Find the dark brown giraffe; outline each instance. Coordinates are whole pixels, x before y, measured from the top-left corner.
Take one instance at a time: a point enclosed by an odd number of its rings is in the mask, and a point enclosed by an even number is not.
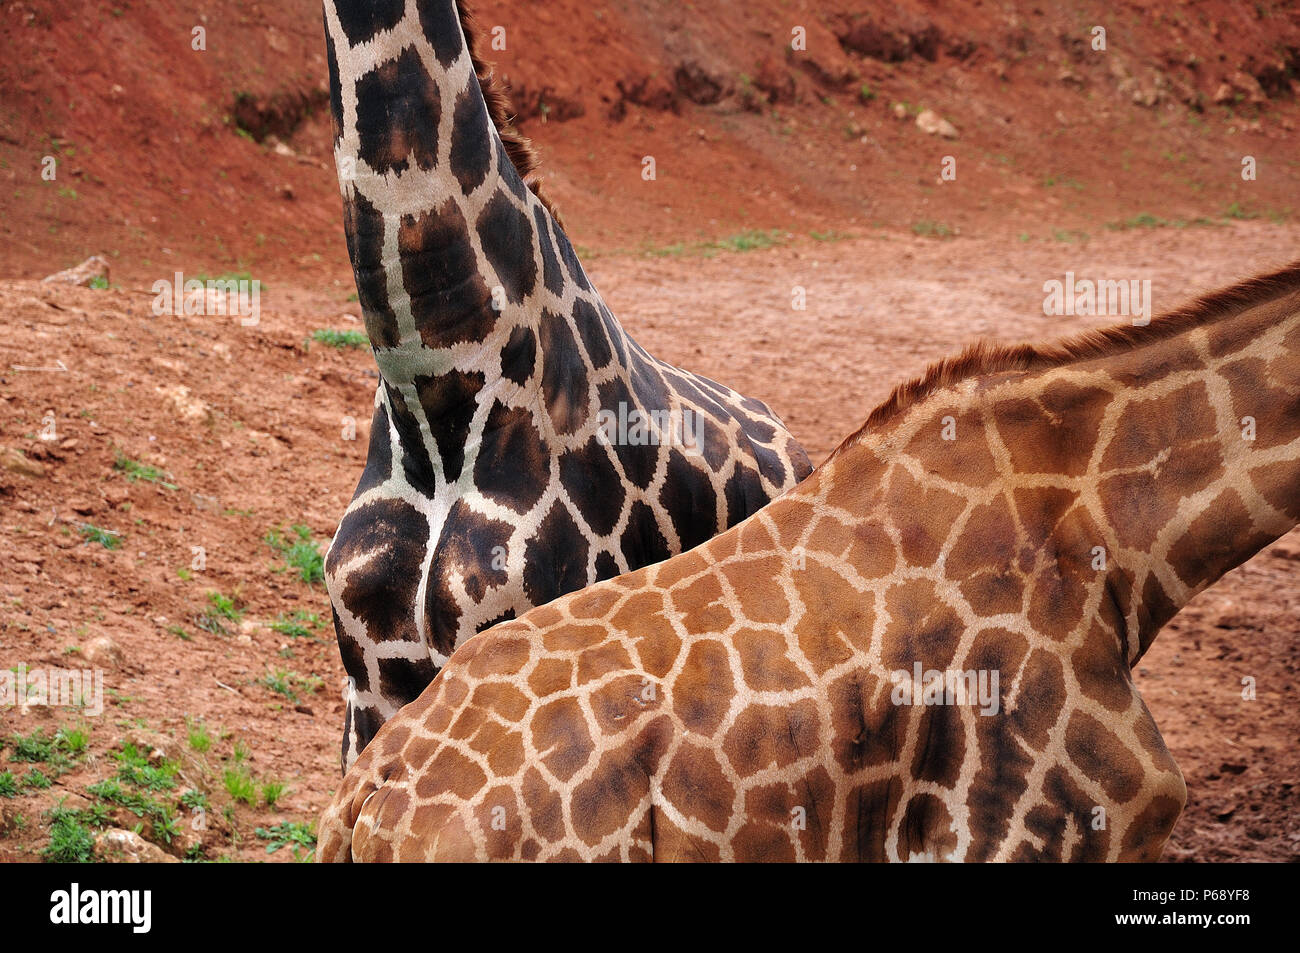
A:
[[[1129,674],[1160,630],[1192,597],[1300,522],[1300,269],[1299,265],[1216,294],[1145,327],[1094,332],[1056,346],[974,350],[900,389],[810,479],[748,520],[684,555],[571,595],[485,633],[456,652],[435,684],[385,726],[348,776],[321,821],[321,859],[1154,860],[1185,804],[1184,780]]]
[[[381,374],[366,469],[327,556],[326,575],[349,684],[342,759],[346,768],[388,717],[419,695],[457,645],[477,631],[595,581],[668,558],[746,517],[811,472],[809,459],[766,405],[652,358],[625,333],[593,287],[549,205],[525,182],[537,162],[526,141],[509,124],[508,104],[490,70],[476,54],[476,32],[464,9],[450,0],[324,0],[335,141],[348,243],[367,329]]]

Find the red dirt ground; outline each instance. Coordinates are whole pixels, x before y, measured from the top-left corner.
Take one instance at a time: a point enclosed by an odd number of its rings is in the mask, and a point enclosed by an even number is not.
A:
[[[329,618],[324,589],[297,581],[262,538],[272,528],[303,524],[323,550],[361,472],[375,372],[368,353],[304,343],[315,330],[357,328],[321,94],[325,74],[316,2],[207,4],[207,51],[191,51],[189,8],[167,1],[102,4],[11,3],[0,9],[0,278],[0,550],[0,666],[73,667],[94,638],[111,636],[126,657],[105,676],[111,700],[102,719],[0,708],[0,737],[86,721],[90,749],[48,788],[0,799],[0,860],[35,860],[48,841],[48,810],[61,798],[82,807],[87,786],[116,773],[111,751],[135,736],[185,758],[183,781],[212,792],[209,831],[184,830],[168,849],[178,855],[284,860],[254,828],[314,818],[336,784],[341,668],[328,624],[304,639],[273,632],[268,623],[302,609]],[[507,27],[508,49],[494,55],[515,86],[525,129],[542,147],[548,184],[610,305],[650,351],[769,400],[819,460],[900,380],[976,337],[1049,338],[1110,319],[1044,318],[1041,284],[1066,272],[1152,279],[1157,308],[1297,257],[1299,14],[1284,3],[1079,3],[1068,13],[1020,2],[909,3],[721,1],[706,12],[666,0],[624,4],[481,2],[481,21]],[[1144,695],[1187,777],[1190,803],[1166,853],[1167,860],[1292,860],[1300,858],[1300,796],[1297,792],[1300,537],[1293,534],[1204,594],[1163,633],[1138,673]],[[148,286],[180,269],[188,276],[246,270],[267,282],[259,327],[224,318],[153,318]],[[290,784],[275,808],[232,803],[221,782],[239,744],[254,778]],[[60,289],[33,280],[98,252],[111,260],[113,290]],[[245,614],[222,635],[198,627],[210,590],[232,597]],[[261,682],[278,669],[323,680],[291,701]],[[130,480],[113,466],[118,453],[158,468],[177,489]],[[950,119],[960,138],[932,138],[914,124],[921,106]],[[208,724],[215,742],[204,757],[184,751],[187,719]],[[84,523],[123,534],[116,552],[82,539]],[[785,53],[795,25],[807,26],[808,53]],[[0,770],[26,774],[11,745],[0,753]],[[1108,51],[1090,49],[1092,26],[1107,26]],[[790,310],[794,285],[808,289],[808,311]],[[939,180],[942,157],[956,157],[957,181]],[[204,547],[207,569],[189,573],[194,545]],[[1258,180],[1242,181],[1242,157],[1257,159]],[[1258,701],[1241,699],[1242,677],[1256,678]],[[55,182],[39,177],[45,155],[58,159]],[[640,179],[645,155],[656,157],[658,180]],[[344,417],[360,421],[356,441],[343,440]],[[58,439],[39,439],[50,414]]]

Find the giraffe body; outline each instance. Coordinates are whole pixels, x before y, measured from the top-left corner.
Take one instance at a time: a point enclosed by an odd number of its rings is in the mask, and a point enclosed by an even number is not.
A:
[[[1145,329],[1115,329],[1057,347],[978,352],[937,367],[924,382],[903,388],[811,478],[743,523],[685,554],[566,597],[493,629],[459,649],[434,685],[386,726],[349,775],[321,821],[321,857],[330,860],[1155,860],[1186,802],[1184,780],[1129,674],[1159,630],[1190,598],[1300,521],[1300,265],[1206,299]]]
[[[338,166],[349,249],[368,332],[381,373],[366,468],[327,555],[326,576],[349,685],[342,757],[345,769],[389,716],[419,695],[457,645],[483,628],[589,584],[670,557],[739,522],[808,474],[812,465],[778,418],[763,403],[653,358],[625,333],[592,284],[549,206],[518,172],[534,162],[524,140],[508,124],[501,92],[472,49],[473,26],[453,0],[324,0]]]

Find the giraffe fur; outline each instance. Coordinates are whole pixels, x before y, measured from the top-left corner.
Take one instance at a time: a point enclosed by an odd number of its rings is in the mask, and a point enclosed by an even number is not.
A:
[[[1116,328],[1056,345],[970,351],[900,389],[806,481],[747,520],[685,554],[572,594],[485,633],[456,651],[436,683],[386,725],[347,777],[320,821],[322,860],[1149,861],[1157,859],[1187,800],[1186,784],[1130,674],[1160,630],[1190,599],[1300,522],[1300,268],[1299,264],[1209,296],[1144,328]],[[939,684],[904,689],[918,665],[926,672],[998,673],[998,706],[981,706]]]
[[[345,770],[388,718],[421,693],[456,647],[477,632],[568,592],[686,551],[745,518],[808,475],[812,464],[777,416],[764,403],[653,358],[626,333],[602,299],[533,178],[535,155],[509,121],[500,85],[474,48],[474,29],[463,6],[448,0],[324,0],[324,24],[346,236],[364,318],[380,374],[365,470],[326,556],[326,580],[348,683],[342,755]],[[645,421],[633,437],[607,425],[611,417]]]

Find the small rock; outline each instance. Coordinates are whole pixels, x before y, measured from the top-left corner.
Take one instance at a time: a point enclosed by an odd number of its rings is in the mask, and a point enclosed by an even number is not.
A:
[[[178,859],[169,855],[158,846],[147,841],[135,832],[118,828],[108,828],[95,838],[94,855],[103,862],[129,863],[179,863]]]
[[[125,656],[123,650],[110,637],[102,636],[89,642],[83,648],[83,657],[89,662],[96,665],[112,668],[119,668],[125,663]]]
[[[5,452],[2,461],[4,469],[19,475],[35,478],[45,477],[46,472],[45,465],[29,458],[20,451],[12,448]]]
[[[211,408],[202,400],[193,396],[188,387],[181,385],[155,388],[163,396],[165,402],[181,421],[187,423],[205,423],[211,420],[212,413]]]
[[[906,106],[902,103],[897,102],[893,104],[892,109],[893,115],[900,120],[906,119],[908,114]]]
[[[60,283],[86,287],[90,285],[95,279],[102,279],[107,282],[109,275],[109,264],[106,259],[97,255],[91,257],[74,267],[45,277],[43,281],[49,283]]]
[[[944,138],[953,139],[958,138],[959,133],[953,125],[932,110],[926,109],[917,116],[916,126],[924,132],[931,135],[938,135]]]

